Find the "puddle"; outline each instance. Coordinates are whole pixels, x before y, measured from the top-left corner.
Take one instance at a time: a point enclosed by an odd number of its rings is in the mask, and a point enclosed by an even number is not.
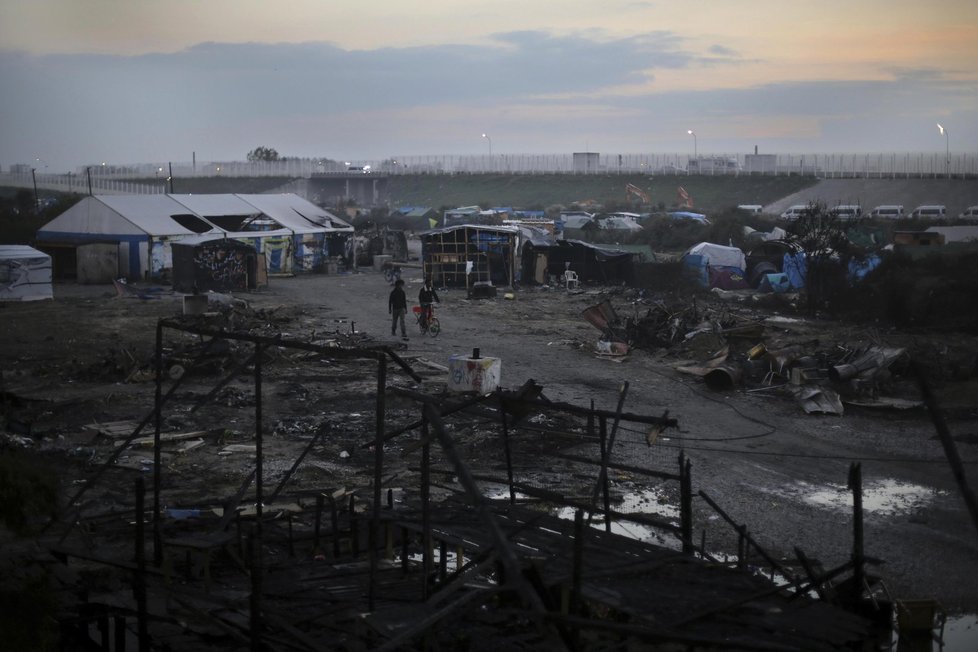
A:
[[[680,514],[678,507],[669,503],[659,488],[652,488],[624,495],[621,501],[613,504],[611,508],[618,512],[628,514],[641,514],[659,517],[677,525]],[[633,522],[614,520],[611,525],[611,533],[644,542],[678,548],[680,544],[677,538],[671,534],[656,528]],[[575,517],[576,508],[566,507],[558,510],[555,516],[572,521]],[[599,513],[595,513],[590,526],[600,530],[605,530],[604,519]]]
[[[970,652],[978,649],[978,614],[965,614],[956,616],[949,616],[944,629],[944,641],[943,652]]]
[[[864,483],[862,500],[864,512],[881,515],[907,514],[923,509],[933,502],[936,497],[945,493],[932,488],[891,479]],[[788,493],[794,496],[800,495],[807,502],[841,511],[852,512],[852,494],[845,485],[830,485],[822,487],[815,487],[806,483],[797,483]]]

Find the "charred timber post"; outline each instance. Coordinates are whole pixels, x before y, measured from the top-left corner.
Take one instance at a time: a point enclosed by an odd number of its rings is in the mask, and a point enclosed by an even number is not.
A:
[[[339,518],[338,515],[338,510],[335,497],[331,493],[330,498],[330,507],[331,511],[330,515],[331,519],[331,529],[333,544],[333,551],[334,559],[340,556]]]
[[[262,592],[262,568],[261,543],[254,531],[247,539],[248,557],[251,564],[250,627],[251,652],[261,652],[264,648],[262,641],[262,634],[263,626],[261,614],[262,604],[261,596]],[[259,526],[260,521],[256,521],[256,531]]]
[[[165,327],[180,331],[199,335],[260,344],[267,346],[278,346],[319,353],[335,359],[376,359],[378,353],[382,353],[391,359],[407,374],[417,382],[422,382],[422,378],[399,356],[389,346],[382,346],[367,348],[344,348],[324,346],[278,336],[273,337],[256,335],[249,333],[227,331],[193,324],[185,324],[174,320],[164,319],[159,322]]]
[[[610,507],[607,494],[608,466],[617,431],[622,417],[622,410],[629,387],[629,381],[624,381],[619,388],[619,397],[615,412],[613,413],[614,421],[609,435],[605,436],[606,429],[605,416],[599,410],[598,415],[601,432],[601,466],[598,480],[592,491],[590,503],[596,504],[599,493],[604,489],[605,495],[604,508],[606,520],[606,528],[610,533],[610,524],[607,520],[610,516]]]
[[[586,535],[586,530],[584,524],[583,511],[578,508],[575,513],[573,558],[572,575],[572,590],[569,608],[570,614],[575,615],[579,614],[579,607],[581,603],[581,592],[583,557],[584,539]]]
[[[421,476],[422,538],[422,597],[425,601],[429,596],[428,579],[431,573],[432,559],[430,487],[431,479],[430,474],[430,438],[428,417],[425,413],[422,420],[421,435],[424,442],[422,447]]]
[[[686,458],[685,453],[681,452],[679,457],[680,493],[680,519],[682,546],[682,551],[687,554],[693,554],[694,550],[692,539],[693,522],[692,517],[692,495],[691,462]]]
[[[145,545],[145,483],[143,477],[138,477],[135,484],[136,501],[135,510],[136,523],[135,542],[136,575],[133,588],[137,609],[138,637],[138,646],[139,652],[148,652],[150,648],[147,617],[146,572]]]
[[[603,502],[603,507],[606,532],[611,533],[611,517],[608,471],[608,461],[609,457],[608,448],[608,438],[607,421],[605,417],[599,417],[599,427],[600,449],[601,458],[602,462],[600,470],[600,480]]]
[[[117,459],[126,451],[131,443],[154,418],[156,411],[154,405],[154,409],[147,413],[134,430],[126,439],[116,445],[115,450],[96,472],[93,477],[80,488],[65,505],[62,514],[70,508],[91,488],[96,485],[98,481],[107,469],[113,467]],[[177,390],[188,376],[185,375],[174,382],[162,397],[161,405],[165,403]],[[190,364],[195,364],[206,355],[216,339],[211,339]],[[67,530],[60,540],[62,542],[70,533],[73,524]],[[157,347],[162,354],[162,340],[160,336]],[[44,531],[53,524],[57,520],[52,520],[45,526]]]
[[[255,400],[255,441],[256,445],[255,462],[255,483],[256,515],[253,533],[249,538],[249,559],[251,563],[251,593],[250,608],[251,648],[253,652],[262,651],[261,635],[263,626],[261,616],[263,565],[262,553],[263,545],[262,520],[263,516],[263,463],[262,392],[262,360],[263,354],[261,342],[255,342],[254,386]]]
[[[378,553],[378,538],[380,530],[380,516],[382,505],[382,477],[384,458],[383,451],[384,447],[383,440],[385,432],[385,426],[387,367],[386,357],[382,354],[378,354],[377,359],[378,364],[376,398],[376,424],[374,448],[375,458],[375,463],[373,485],[373,495],[374,501],[369,537],[369,553],[370,575],[368,597],[369,608],[372,612],[375,607],[375,595],[377,579]]]
[[[158,321],[156,329],[155,370],[154,419],[153,487],[153,529],[154,551],[154,564],[158,567],[162,564],[163,556],[162,544],[160,500],[161,490],[161,428],[163,367],[162,359],[163,337],[162,323]]]
[[[978,529],[978,499],[968,483],[963,463],[946,421],[922,369],[915,361],[911,360],[911,371],[917,379],[923,398],[931,417],[957,484],[968,509],[974,526]]]
[[[516,499],[514,487],[514,482],[510,441],[508,429],[507,416],[504,401],[501,395],[499,397],[499,412],[503,438],[505,459],[510,498],[510,503],[515,505]]]
[[[861,464],[853,463],[850,467],[848,482],[848,486],[853,496],[853,544],[852,559],[853,565],[852,604],[856,605],[861,597],[864,584],[864,541]]]
[[[274,490],[269,499],[270,504],[274,502],[279,494],[290,480],[304,459],[323,435],[331,428],[329,422],[323,421],[317,428],[313,436],[300,455],[296,458],[288,472],[286,472],[281,480]]]
[[[261,546],[261,527],[263,512],[263,458],[262,395],[262,343],[255,342],[255,375],[254,379],[255,407],[255,441],[256,445],[255,462],[256,475],[255,480],[256,487],[255,491],[256,503],[256,518],[259,555]]]
[[[321,493],[316,496],[316,511],[314,523],[313,551],[314,555],[319,554],[321,551],[320,545],[321,537],[321,527],[322,513],[324,505],[324,498]]]
[[[788,578],[794,579],[794,574],[771,556],[744,529],[743,532],[745,538],[771,566]],[[700,490],[698,493],[715,511],[737,531],[741,533],[741,525],[737,523],[704,491]]]
[[[546,610],[542,598],[526,580],[521,570],[519,559],[502,529],[487,506],[486,501],[470,471],[459,455],[452,438],[446,433],[440,417],[435,407],[429,404],[424,406],[424,414],[437,436],[443,451],[457,473],[459,481],[473,503],[488,532],[496,550],[506,583],[510,584],[523,598],[529,610],[539,615],[545,614]]]

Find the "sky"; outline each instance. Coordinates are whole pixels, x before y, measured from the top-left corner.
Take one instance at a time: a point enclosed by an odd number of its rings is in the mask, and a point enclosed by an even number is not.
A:
[[[271,147],[284,156],[356,161],[427,155],[513,154],[563,154],[580,151],[621,154],[700,154],[929,152],[978,153],[978,3],[973,0],[899,0],[672,0],[275,0],[1,0],[0,5],[0,168],[23,162],[48,172],[65,172],[85,165],[243,160],[257,146]]]

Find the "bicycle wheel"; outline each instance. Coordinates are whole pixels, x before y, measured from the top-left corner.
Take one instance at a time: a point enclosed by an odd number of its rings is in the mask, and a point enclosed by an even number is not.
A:
[[[432,317],[429,322],[427,331],[429,336],[435,337],[439,334],[440,330],[440,323],[437,317]]]

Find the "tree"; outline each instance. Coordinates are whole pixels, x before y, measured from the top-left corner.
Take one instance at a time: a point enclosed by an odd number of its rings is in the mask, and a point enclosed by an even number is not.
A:
[[[277,161],[281,158],[278,152],[273,148],[263,146],[259,146],[247,154],[247,160],[251,162],[262,161]]]
[[[846,270],[853,251],[847,235],[848,228],[852,223],[841,220],[822,204],[813,201],[809,206],[791,226],[789,240],[798,246],[805,255],[805,286],[808,314],[813,317],[817,310],[836,292],[846,284]]]

